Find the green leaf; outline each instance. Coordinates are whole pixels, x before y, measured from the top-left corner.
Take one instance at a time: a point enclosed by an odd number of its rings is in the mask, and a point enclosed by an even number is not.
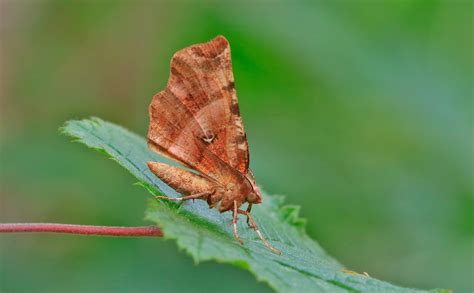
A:
[[[281,250],[283,254],[277,255],[269,251],[258,238],[254,231],[248,227],[242,218],[239,222],[238,229],[245,244],[241,245],[235,240],[230,225],[231,213],[221,214],[214,209],[209,209],[205,201],[187,202],[180,205],[173,203],[151,199],[145,217],[162,228],[167,239],[175,239],[179,247],[191,255],[196,262],[211,260],[223,263],[229,263],[252,272],[259,281],[266,282],[271,288],[284,292],[424,292],[419,290],[398,287],[365,275],[345,270],[343,266],[326,254],[320,246],[305,233],[304,220],[298,217],[299,206],[284,206],[282,197],[265,194],[263,204],[255,206],[252,212],[263,233],[275,247]],[[151,161],[168,161],[148,150],[144,139],[119,126],[96,118],[85,120],[67,122],[62,131],[84,144],[105,154],[120,164],[139,180],[138,184],[146,188],[152,195],[163,194],[173,197],[179,196],[176,192],[167,186],[149,171],[146,162]]]

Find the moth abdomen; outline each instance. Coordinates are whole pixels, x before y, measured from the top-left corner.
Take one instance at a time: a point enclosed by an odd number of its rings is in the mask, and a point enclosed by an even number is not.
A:
[[[165,183],[180,193],[185,194],[210,193],[209,194],[214,193],[215,189],[214,184],[206,178],[187,170],[174,166],[169,165],[164,163],[156,162],[148,162],[147,164],[150,170]]]

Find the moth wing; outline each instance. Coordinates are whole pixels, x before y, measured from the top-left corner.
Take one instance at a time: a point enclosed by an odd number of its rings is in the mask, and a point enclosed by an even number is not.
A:
[[[204,143],[197,138],[203,134],[203,130],[187,107],[186,108],[173,93],[167,89],[154,96],[149,107],[150,120],[150,124],[148,132],[148,144],[151,149],[155,151],[179,162],[186,166],[198,171],[207,177],[224,185],[232,181],[240,179],[241,174],[236,171],[208,149]]]
[[[193,133],[196,138],[204,143],[205,147],[225,162],[243,174],[247,172],[249,161],[248,143],[240,114],[234,82],[229,44],[224,37],[219,36],[207,43],[194,45],[179,51],[172,58],[170,76],[166,90],[171,95],[177,98],[180,102],[195,119],[198,125],[192,125],[193,130],[199,126],[200,130]]]

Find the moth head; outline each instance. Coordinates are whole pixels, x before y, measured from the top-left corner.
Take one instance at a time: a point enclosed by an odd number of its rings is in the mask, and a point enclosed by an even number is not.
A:
[[[250,203],[260,204],[262,202],[262,198],[260,190],[257,185],[253,186],[253,191],[248,194],[246,198],[246,201]]]
[[[247,202],[252,203],[258,204],[262,202],[262,197],[261,192],[259,188],[256,184],[256,181],[254,176],[251,170],[249,168],[246,175],[246,176],[252,186],[252,191],[247,195],[246,200]]]

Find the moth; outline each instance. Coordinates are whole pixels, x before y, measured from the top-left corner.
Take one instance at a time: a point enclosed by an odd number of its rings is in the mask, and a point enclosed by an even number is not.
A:
[[[158,195],[157,198],[179,201],[193,200],[198,199],[207,201],[210,208],[217,208],[221,213],[229,211],[233,214],[233,232],[236,240],[243,244],[237,230],[238,214],[247,216],[247,223],[257,234],[267,248],[276,253],[281,253],[264,238],[251,214],[252,205],[262,203],[262,196],[249,165],[249,152],[247,139],[239,109],[232,68],[229,42],[222,36],[218,36],[209,42],[190,46],[175,53],[170,63],[170,75],[166,88],[153,96],[149,109],[150,123],[147,138],[150,149],[196,172],[158,162],[147,162],[149,169],[164,182],[184,196],[177,198],[170,198]],[[246,210],[239,209],[243,203],[249,203]]]

